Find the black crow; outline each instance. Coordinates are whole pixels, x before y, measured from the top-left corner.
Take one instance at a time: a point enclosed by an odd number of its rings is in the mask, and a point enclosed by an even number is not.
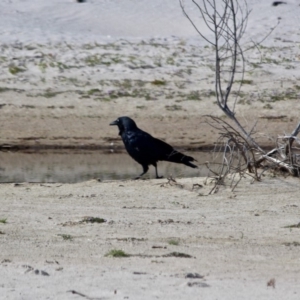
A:
[[[170,145],[160,140],[153,137],[149,134],[145,132],[138,128],[135,122],[131,118],[123,116],[125,117],[120,117],[109,125],[117,125],[119,129],[119,134],[122,139],[126,149],[129,155],[143,167],[143,172],[138,176],[134,179],[137,179],[144,175],[149,169],[148,165],[154,165],[156,172],[156,178],[163,178],[158,176],[157,167],[157,161],[167,161],[171,162],[184,164],[188,166],[194,168],[198,167],[190,162],[195,161],[194,157],[187,156],[177,151]]]

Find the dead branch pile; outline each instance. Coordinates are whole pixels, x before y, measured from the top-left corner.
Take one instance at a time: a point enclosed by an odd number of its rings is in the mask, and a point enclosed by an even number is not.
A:
[[[214,155],[218,163],[218,168],[212,169],[213,163],[207,166],[215,179],[216,186],[224,184],[224,179],[230,177],[231,179],[231,188],[234,189],[241,179],[246,176],[251,176],[255,181],[260,181],[262,174],[266,171],[270,170],[284,174],[300,177],[300,141],[296,136],[300,128],[300,122],[294,132],[290,135],[281,136],[277,138],[275,147],[271,151],[267,152],[258,147],[243,135],[233,126],[228,122],[218,117],[210,116],[205,116],[208,123],[219,132],[219,138],[215,146]]]
[[[298,151],[299,140],[297,136],[300,130],[300,122],[291,135],[279,137],[273,150],[268,152],[264,151],[255,140],[252,135],[252,129],[249,133],[241,124],[235,114],[235,109],[240,92],[245,72],[245,52],[260,45],[272,32],[279,24],[279,19],[277,24],[265,35],[257,42],[251,41],[250,45],[242,45],[242,39],[246,31],[249,16],[251,11],[248,7],[246,0],[190,0],[198,12],[200,17],[203,21],[203,25],[208,28],[212,35],[205,35],[203,28],[197,25],[187,11],[185,4],[188,0],[179,0],[182,11],[202,38],[214,49],[215,57],[215,82],[216,102],[219,107],[234,124],[234,126],[220,118],[212,116],[208,116],[208,123],[213,127],[219,131],[219,139],[217,145],[216,153],[222,153],[222,162],[218,171],[215,171],[208,166],[215,176],[217,184],[223,184],[226,176],[230,174],[240,179],[231,181],[233,188],[246,173],[251,176],[256,180],[260,180],[262,173],[266,170],[283,171],[294,176],[300,176],[300,157]],[[235,83],[238,84],[238,91],[233,98],[232,88]],[[238,75],[240,80],[235,80]]]

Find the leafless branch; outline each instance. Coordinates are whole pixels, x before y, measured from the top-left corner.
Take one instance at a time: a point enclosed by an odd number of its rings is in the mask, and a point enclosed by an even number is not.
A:
[[[244,51],[241,42],[246,30],[249,16],[251,11],[248,7],[246,0],[239,1],[237,0],[224,0],[220,1],[212,0],[192,0],[192,2],[197,8],[205,24],[213,34],[213,38],[209,39],[205,35],[196,25],[185,9],[184,0],[179,0],[182,11],[202,38],[210,44],[214,48],[215,54],[215,87],[217,103],[221,110],[230,118],[234,121],[239,129],[252,144],[263,151],[257,143],[252,139],[250,135],[239,122],[235,115],[235,108],[239,93],[241,88],[242,80],[240,80],[238,91],[231,108],[228,103],[232,88],[235,81],[236,74],[240,73],[243,80],[245,71],[245,62]],[[257,47],[257,43],[246,49],[247,51],[252,47]],[[275,29],[273,28],[262,41]]]
[[[207,37],[196,25],[185,9],[184,0],[179,0],[182,11],[202,38],[213,47],[215,55],[215,87],[217,104],[224,113],[237,125],[234,127],[227,122],[218,118],[209,115],[210,125],[219,130],[219,141],[222,149],[218,151],[223,153],[222,164],[217,176],[215,176],[216,184],[211,192],[214,192],[217,186],[223,182],[225,177],[230,173],[238,174],[239,181],[246,173],[251,176],[256,180],[260,180],[259,168],[263,172],[267,169],[280,169],[296,176],[300,173],[299,158],[293,145],[300,130],[300,122],[290,136],[285,136],[279,139],[275,149],[266,153],[256,142],[252,137],[253,127],[248,133],[236,117],[235,112],[236,103],[239,96],[245,72],[245,52],[258,47],[275,29],[280,23],[279,18],[276,25],[270,29],[268,33],[257,42],[252,41],[251,45],[246,47],[241,43],[246,30],[249,16],[251,11],[248,7],[246,0],[191,0],[199,12],[205,24],[213,35],[212,39]],[[232,88],[235,83],[238,85],[238,91],[233,102],[229,102],[231,95]],[[231,185],[234,189],[237,184],[234,178]],[[237,74],[242,79],[237,83],[236,78]]]

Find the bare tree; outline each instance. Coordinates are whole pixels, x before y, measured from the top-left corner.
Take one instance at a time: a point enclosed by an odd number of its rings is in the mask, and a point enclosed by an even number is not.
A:
[[[220,135],[223,139],[226,139],[225,151],[238,151],[246,163],[244,169],[240,164],[238,169],[241,176],[245,170],[251,171],[255,170],[255,178],[259,179],[256,169],[262,166],[266,167],[265,162],[268,161],[268,166],[278,167],[279,166],[285,169],[293,175],[299,175],[299,168],[296,162],[297,158],[293,153],[292,146],[300,129],[300,122],[290,136],[285,136],[280,140],[286,144],[278,144],[276,148],[267,153],[260,147],[252,137],[252,130],[248,133],[236,117],[235,112],[236,103],[239,95],[245,72],[245,58],[244,53],[250,49],[262,43],[278,25],[280,20],[261,40],[243,47],[242,43],[242,39],[245,33],[249,16],[251,11],[248,7],[246,0],[191,0],[197,9],[205,24],[212,34],[212,38],[199,29],[186,10],[184,0],[179,0],[181,8],[184,14],[201,37],[213,48],[215,55],[215,88],[217,104],[224,113],[237,125],[238,131],[237,131],[227,123],[212,116],[213,126],[223,131]],[[236,82],[236,76],[239,76],[238,86],[237,91],[233,98],[232,88]],[[227,165],[231,165],[232,160],[225,159],[225,153],[223,158],[227,161]]]
[[[250,136],[245,130],[236,117],[234,112],[238,94],[230,109],[228,102],[236,74],[239,73],[243,79],[245,71],[245,61],[242,47],[241,46],[241,40],[244,35],[250,11],[248,8],[246,1],[228,0],[217,1],[213,0],[201,0],[199,4],[193,0],[192,1],[198,9],[203,19],[205,24],[213,34],[213,38],[209,39],[198,28],[186,12],[184,4],[184,0],[180,0],[180,4],[183,12],[189,20],[201,37],[207,41],[213,48],[215,53],[215,87],[217,102],[218,106],[222,109],[227,116],[232,119],[247,138],[251,140]],[[242,80],[239,81],[241,85]]]

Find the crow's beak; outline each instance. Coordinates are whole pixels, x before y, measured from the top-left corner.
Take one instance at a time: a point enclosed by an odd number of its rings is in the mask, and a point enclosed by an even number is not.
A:
[[[118,120],[114,120],[116,121],[111,122],[109,125],[118,125]]]

